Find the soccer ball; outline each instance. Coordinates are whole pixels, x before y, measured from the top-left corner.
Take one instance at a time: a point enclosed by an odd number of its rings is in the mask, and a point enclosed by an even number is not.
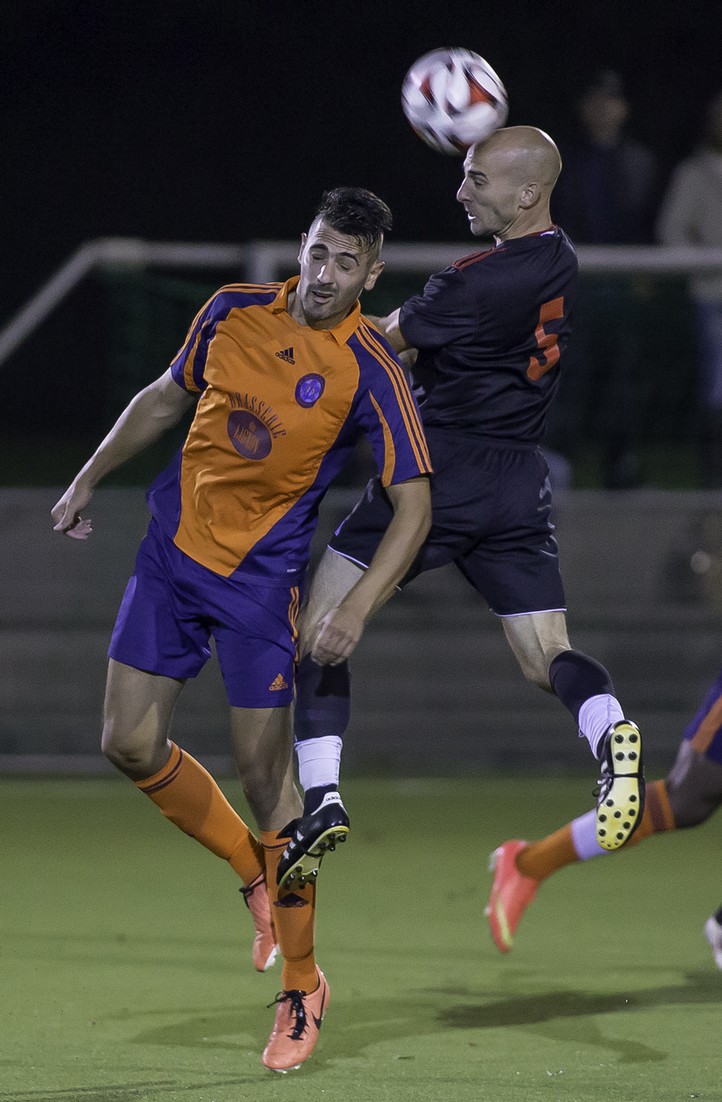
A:
[[[464,48],[443,48],[429,52],[417,60],[408,71],[402,84],[402,105],[405,116],[416,133],[435,151],[455,155],[464,155],[469,146],[486,139],[495,130],[504,125],[508,114],[508,101],[504,85],[489,64],[478,54]]]

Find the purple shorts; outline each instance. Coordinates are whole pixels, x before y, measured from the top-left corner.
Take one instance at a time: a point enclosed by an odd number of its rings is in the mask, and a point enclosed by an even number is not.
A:
[[[298,586],[275,586],[220,576],[184,554],[161,530],[153,519],[137,553],[135,570],[127,586],[117,618],[108,653],[112,659],[147,672],[181,680],[197,675],[211,656],[210,639],[212,635],[230,705],[247,708],[270,708],[288,705],[292,701],[297,639],[296,623],[301,594]]]

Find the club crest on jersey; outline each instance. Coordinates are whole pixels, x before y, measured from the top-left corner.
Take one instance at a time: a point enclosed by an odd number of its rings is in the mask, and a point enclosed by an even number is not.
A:
[[[298,381],[295,391],[295,398],[298,404],[305,408],[309,408],[315,405],[323,393],[325,386],[325,380],[321,375],[315,374],[309,374],[304,376]]]
[[[272,436],[266,425],[254,414],[247,410],[233,410],[228,416],[227,429],[229,438],[236,451],[245,458],[251,460],[263,460],[269,455],[272,445]]]

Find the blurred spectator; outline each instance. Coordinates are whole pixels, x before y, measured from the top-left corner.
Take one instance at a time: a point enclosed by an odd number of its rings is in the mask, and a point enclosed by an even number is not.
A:
[[[695,154],[680,164],[673,174],[663,201],[657,228],[657,237],[662,244],[673,245],[683,244],[722,247],[722,91],[718,91],[707,106],[702,142]],[[711,487],[722,487],[722,272],[717,274],[694,277],[690,282],[690,291],[696,318],[699,372],[698,396],[701,475],[703,483]]]
[[[645,381],[642,366],[640,318],[648,285],[643,280],[604,276],[587,276],[582,280],[570,347],[546,441],[547,448],[574,464],[580,444],[594,438],[601,443],[601,481],[606,488],[631,488],[642,483],[641,465],[634,444],[643,410]],[[618,74],[607,69],[597,74],[583,92],[576,105],[577,134],[562,148],[563,170],[552,201],[552,215],[576,244],[630,244],[651,242],[658,188],[658,171],[655,155],[625,132],[630,106]]]

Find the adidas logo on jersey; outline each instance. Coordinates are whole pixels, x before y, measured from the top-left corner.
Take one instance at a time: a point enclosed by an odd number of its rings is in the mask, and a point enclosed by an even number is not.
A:
[[[288,687],[287,683],[281,674],[279,673],[274,679],[268,687],[268,691],[278,691],[289,688]]]
[[[283,350],[276,352],[275,355],[279,358],[292,365],[296,363],[293,353],[294,351],[292,346]]]

